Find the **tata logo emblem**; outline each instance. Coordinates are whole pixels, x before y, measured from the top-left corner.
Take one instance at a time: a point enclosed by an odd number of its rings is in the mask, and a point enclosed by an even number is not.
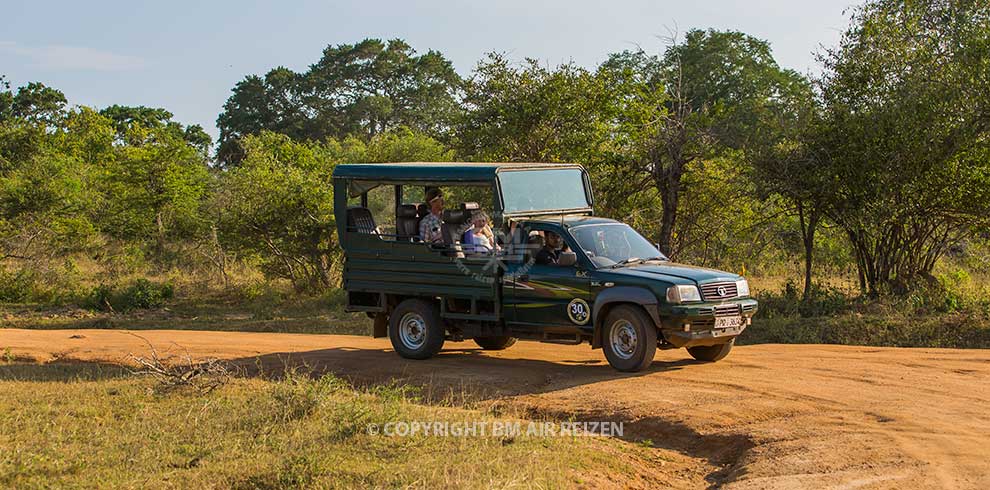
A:
[[[727,295],[727,291],[725,287],[723,286],[719,286],[716,291],[717,291],[717,294],[721,297],[723,297]]]

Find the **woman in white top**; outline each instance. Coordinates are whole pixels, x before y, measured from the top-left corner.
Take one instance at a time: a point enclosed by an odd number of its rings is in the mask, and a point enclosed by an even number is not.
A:
[[[463,243],[473,243],[475,253],[489,253],[499,248],[497,244],[492,230],[488,223],[488,216],[482,211],[476,211],[472,217],[472,227],[465,232]],[[469,234],[471,234],[473,239],[469,239]]]

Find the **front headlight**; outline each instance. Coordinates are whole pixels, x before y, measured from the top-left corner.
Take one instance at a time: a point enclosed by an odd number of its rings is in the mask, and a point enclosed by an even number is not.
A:
[[[678,304],[685,302],[697,301],[701,301],[701,296],[697,287],[690,285],[675,285],[668,288],[666,294],[666,298],[669,303]]]
[[[750,291],[747,279],[746,281],[745,279],[736,281],[737,292],[737,296],[741,297],[745,297],[750,295]]]

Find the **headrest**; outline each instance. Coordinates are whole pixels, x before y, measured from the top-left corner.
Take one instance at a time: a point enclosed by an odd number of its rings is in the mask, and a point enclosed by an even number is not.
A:
[[[475,202],[464,202],[460,204],[460,209],[465,210],[476,210],[480,209],[479,203]]]
[[[427,204],[423,203],[422,203],[418,205],[417,210],[417,217],[422,218],[429,214],[430,214],[430,208]]]
[[[470,216],[470,212],[464,210],[458,209],[453,210],[445,210],[443,213],[443,221],[448,224],[461,224],[466,222]]]
[[[397,216],[400,218],[417,218],[417,206],[413,204],[400,204],[397,209]]]
[[[543,236],[536,234],[538,235],[530,235],[527,240],[527,244],[536,244],[540,246],[540,247],[544,246],[545,242],[545,240]]]

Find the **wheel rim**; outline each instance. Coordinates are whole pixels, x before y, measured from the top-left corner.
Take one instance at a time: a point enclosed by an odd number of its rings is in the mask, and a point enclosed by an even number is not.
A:
[[[401,319],[399,325],[399,336],[401,341],[404,346],[412,350],[417,350],[421,348],[426,340],[426,332],[427,330],[425,321],[422,316],[416,313],[411,312],[405,314]]]
[[[635,354],[638,343],[638,337],[634,326],[628,320],[619,320],[612,324],[610,331],[610,342],[612,350],[620,359],[631,359]]]

